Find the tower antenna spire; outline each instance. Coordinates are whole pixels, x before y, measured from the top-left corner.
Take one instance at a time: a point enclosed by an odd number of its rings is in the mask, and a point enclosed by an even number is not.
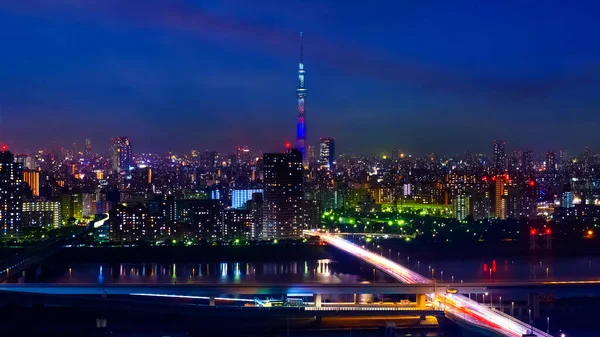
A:
[[[298,86],[296,90],[298,102],[297,117],[297,146],[298,150],[302,153],[303,159],[303,166],[308,169],[308,159],[306,155],[305,146],[306,131],[305,118],[305,101],[307,90],[305,87],[305,73],[303,61],[303,34],[304,33],[300,32],[300,58],[298,66]]]
[[[300,63],[303,63],[303,32],[300,32]]]

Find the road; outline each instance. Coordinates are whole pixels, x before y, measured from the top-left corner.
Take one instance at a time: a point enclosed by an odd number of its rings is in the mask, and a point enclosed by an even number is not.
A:
[[[437,292],[427,294],[435,307],[444,310],[448,317],[477,328],[492,332],[501,336],[520,337],[531,332],[532,327],[524,322],[471,300],[464,296]],[[411,284],[434,284],[434,280],[430,279],[419,274],[388,259],[364,249],[335,235],[324,233],[305,231],[306,235],[319,236],[322,241],[371,264],[401,282]],[[533,333],[538,336],[553,337],[538,329],[533,328]]]

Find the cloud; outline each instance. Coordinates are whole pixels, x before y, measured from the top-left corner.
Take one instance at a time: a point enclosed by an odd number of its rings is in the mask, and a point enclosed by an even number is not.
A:
[[[228,17],[214,15],[209,11],[183,0],[160,1],[156,0],[135,1],[105,0],[58,0],[49,2],[44,0],[24,0],[20,1],[0,0],[0,8],[26,13],[62,15],[88,22],[92,21],[98,24],[116,24],[141,28],[155,28],[183,33],[204,40],[209,40],[227,46],[245,45],[260,49],[266,54],[283,55],[287,57],[298,57],[298,33],[255,22],[247,22]],[[311,60],[344,74],[368,79],[409,86],[421,89],[451,94],[483,96],[493,100],[511,101],[516,100],[525,100],[547,96],[562,88],[597,83],[597,69],[590,74],[589,70],[580,73],[557,75],[550,78],[529,80],[505,79],[483,75],[475,76],[455,72],[439,67],[383,57],[368,48],[359,48],[315,36],[307,36],[307,45],[311,51]]]

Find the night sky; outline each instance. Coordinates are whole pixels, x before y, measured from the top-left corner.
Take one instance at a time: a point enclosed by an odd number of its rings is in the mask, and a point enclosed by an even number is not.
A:
[[[491,152],[493,139],[506,139],[509,149],[520,148],[544,151],[566,147],[574,155],[586,146],[600,152],[600,22],[598,1],[389,1],[195,0],[0,0],[0,103],[4,108],[0,121],[0,140],[18,151],[33,151],[43,147],[70,146],[76,141],[81,149],[86,136],[92,138],[96,152],[106,152],[110,136],[129,135],[136,153],[214,149],[227,152],[240,143],[265,151],[282,150],[284,142],[295,140],[296,99],[295,95],[300,31],[304,31],[307,78],[307,123],[309,143],[316,144],[321,136],[336,137],[338,152],[377,153],[396,147],[414,153],[461,153],[466,150]]]

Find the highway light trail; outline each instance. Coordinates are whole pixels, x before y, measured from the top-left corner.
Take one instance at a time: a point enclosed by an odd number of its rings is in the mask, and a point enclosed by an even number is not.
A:
[[[438,291],[427,294],[432,302],[434,307],[444,310],[448,317],[465,322],[473,326],[493,332],[501,336],[520,337],[530,332],[531,326],[513,317],[469,299],[465,296],[450,294]],[[373,265],[403,283],[413,284],[422,283],[432,284],[435,288],[434,280],[423,276],[382,256],[378,255],[339,237],[326,233],[305,231],[306,235],[318,236],[324,242]],[[551,337],[551,335],[534,328],[532,332],[538,336]]]

